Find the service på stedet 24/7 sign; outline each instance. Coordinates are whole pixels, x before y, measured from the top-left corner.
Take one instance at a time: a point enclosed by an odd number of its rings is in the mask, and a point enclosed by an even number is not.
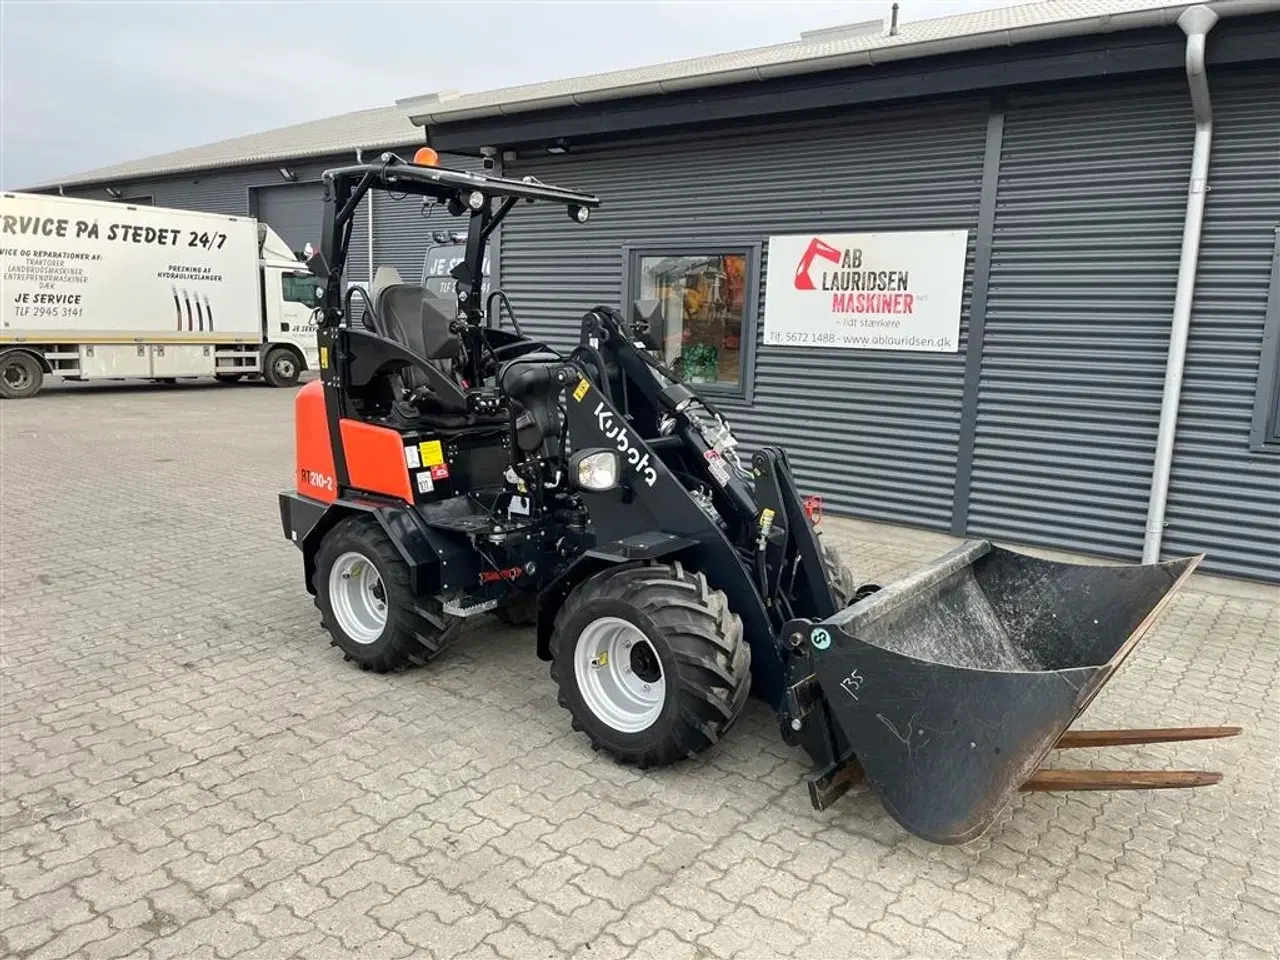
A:
[[[774,236],[769,238],[763,342],[768,345],[957,353],[968,230],[844,234],[807,234]]]

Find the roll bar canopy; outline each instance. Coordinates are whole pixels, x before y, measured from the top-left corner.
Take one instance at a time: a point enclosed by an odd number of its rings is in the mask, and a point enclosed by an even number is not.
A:
[[[571,220],[582,223],[589,219],[589,212],[602,204],[592,195],[543,183],[531,177],[520,180],[408,162],[389,152],[374,162],[334,168],[322,174],[326,206],[319,254],[310,260],[311,271],[327,283],[321,325],[335,326],[342,321],[341,275],[346,261],[356,210],[370,189],[431,198],[443,203],[450,214],[469,217],[464,258],[452,271],[456,283],[460,317],[477,326],[482,322],[481,283],[485,248],[491,233],[519,201],[563,204]]]

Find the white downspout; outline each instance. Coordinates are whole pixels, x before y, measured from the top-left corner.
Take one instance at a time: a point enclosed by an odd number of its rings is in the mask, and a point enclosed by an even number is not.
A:
[[[1195,122],[1193,155],[1162,402],[1144,541],[1143,562],[1150,564],[1160,560],[1177,423],[1202,232],[1212,138],[1212,113],[1205,61],[1206,37],[1218,20],[1218,15],[1206,6],[1200,5],[1184,10],[1176,21],[1186,35],[1186,66]]]
[[[367,251],[368,283],[371,290],[374,273],[374,201],[375,193],[371,191],[366,194],[367,202],[366,206],[367,222]],[[356,159],[357,163],[363,164],[362,148],[356,148]]]

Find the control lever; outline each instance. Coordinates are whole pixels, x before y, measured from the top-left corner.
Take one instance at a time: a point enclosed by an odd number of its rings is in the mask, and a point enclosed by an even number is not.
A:
[[[469,412],[481,415],[494,415],[500,412],[503,406],[503,399],[492,386],[467,391],[466,399]]]

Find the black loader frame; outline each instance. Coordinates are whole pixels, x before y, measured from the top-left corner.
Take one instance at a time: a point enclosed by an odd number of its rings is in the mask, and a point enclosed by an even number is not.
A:
[[[655,357],[664,324],[654,302],[591,309],[582,317],[578,344],[566,353],[521,333],[511,303],[497,289],[481,304],[482,267],[487,243],[503,219],[523,202],[557,204],[580,224],[601,204],[595,196],[538,182],[441,169],[385,155],[377,162],[328,171],[322,244],[310,267],[323,285],[319,339],[324,412],[307,420],[299,397],[300,489],[279,495],[284,532],[303,550],[309,585],[338,647],[362,666],[381,670],[430,659],[458,625],[481,612],[536,625],[537,654],[551,664],[576,728],[620,759],[649,766],[696,754],[724,735],[741,711],[747,684],[777,712],[782,737],[812,759],[811,800],[822,809],[864,776],[902,826],[937,843],[964,842],[985,831],[1016,790],[1184,786],[1215,782],[1219,774],[1037,770],[1053,747],[1231,736],[1238,728],[1074,733],[1066,731],[1199,561],[1199,557],[1148,566],[1099,567],[1047,562],[973,541],[887,588],[859,587],[818,533],[782,448],[765,445],[744,462],[725,417]],[[356,210],[372,189],[421,198],[466,221],[465,259],[453,269],[457,301],[442,303],[405,284],[373,291],[360,325],[342,280]],[[359,616],[343,621],[343,604],[372,611],[365,641]],[[504,305],[516,331],[505,330],[491,308]],[[323,433],[315,463],[301,461]]]

